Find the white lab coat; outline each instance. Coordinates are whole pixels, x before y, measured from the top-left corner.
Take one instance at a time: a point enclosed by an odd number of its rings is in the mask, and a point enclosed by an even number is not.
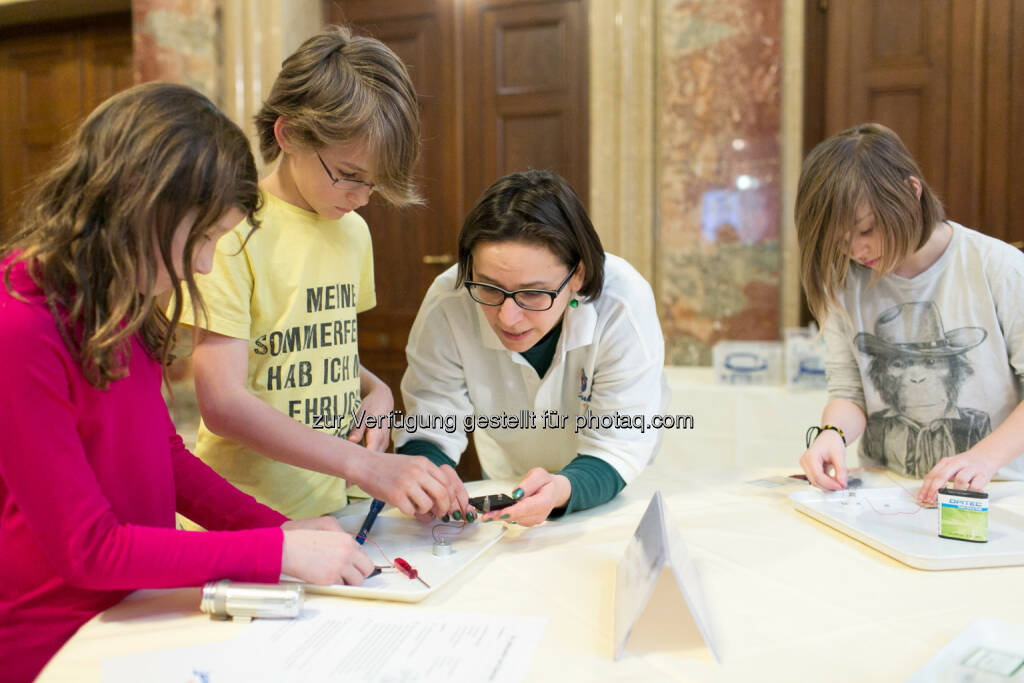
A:
[[[542,379],[521,355],[504,347],[465,288],[455,289],[456,266],[438,276],[428,291],[411,329],[407,351],[408,366],[401,384],[407,417],[418,414],[420,424],[434,418],[433,428],[394,429],[396,446],[418,438],[432,442],[457,463],[467,444],[465,420],[505,415],[527,417],[532,410],[536,420],[534,428],[478,428],[497,448],[478,448],[484,474],[491,478],[518,478],[535,465],[557,473],[579,453],[606,460],[628,484],[653,458],[659,441],[657,429],[640,430],[638,421],[663,413],[670,397],[664,373],[664,343],[651,288],[641,275],[623,259],[607,254],[603,293],[596,299],[565,310],[563,327],[552,363]],[[625,415],[636,428],[605,428],[587,417],[588,408],[595,417]],[[557,413],[545,429],[544,411]],[[577,433],[577,415],[588,421]],[[437,417],[453,416],[445,426]]]

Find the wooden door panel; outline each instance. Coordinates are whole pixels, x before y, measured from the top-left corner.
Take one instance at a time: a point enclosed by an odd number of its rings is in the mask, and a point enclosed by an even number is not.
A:
[[[565,18],[558,12],[545,16],[535,16],[532,12],[524,15],[521,7],[514,11],[507,9],[505,17],[496,16],[493,11],[486,15],[485,36],[490,35],[494,41],[496,93],[503,95],[561,91],[568,86],[568,66],[565,43],[567,29]],[[526,18],[516,21],[515,15]]]
[[[1024,243],[1024,174],[1017,165],[1024,157],[1024,92],[1021,84],[1024,84],[1024,0],[1014,0],[1010,3],[1011,19],[1005,25],[1009,33],[1010,53],[1006,73],[1006,77],[1010,85],[1011,99],[1009,109],[1009,141],[1005,146],[1009,159],[1018,161],[1008,163],[1007,173],[1008,179],[1005,196],[1008,200],[1006,227],[1003,238],[1009,241]]]
[[[831,32],[850,32],[842,43],[848,52],[844,59],[835,62],[829,75],[830,91],[846,88],[845,97],[827,103],[830,133],[867,121],[878,121],[896,130],[921,166],[926,178],[941,194],[946,185],[947,157],[943,152],[943,139],[948,128],[948,109],[946,87],[948,72],[947,36],[949,29],[949,4],[940,0],[859,1],[834,5],[829,26]],[[839,69],[849,69],[844,76]]]
[[[5,234],[12,228],[28,184],[56,161],[60,147],[89,112],[101,101],[132,84],[131,58],[132,52],[130,15],[126,13],[103,17],[84,18],[73,23],[7,28],[0,35],[0,105],[5,123],[0,129],[0,228]]]
[[[0,129],[0,186],[2,190],[5,227],[12,227],[27,187],[35,177],[53,163],[59,145],[69,134],[78,118],[80,109],[79,86],[79,69],[76,60],[77,47],[73,36],[62,35],[53,40],[40,41],[33,37],[25,37],[4,41],[0,58],[0,90],[3,100],[4,124]]]
[[[506,113],[496,121],[497,143],[495,164],[498,170],[496,176],[532,168],[566,169],[573,161],[569,158],[562,141],[566,138],[568,131],[567,117],[560,110],[552,112],[533,112],[523,115]],[[529,141],[528,145],[523,141]]]
[[[807,150],[825,136],[866,120],[879,121],[895,129],[922,167],[922,171],[943,201],[951,218],[1008,241],[1024,243],[1024,179],[1014,172],[1012,160],[1024,157],[1024,0],[858,0],[829,4],[824,39],[817,30],[820,16],[809,15],[808,63],[813,64],[816,54],[827,54],[824,75],[812,69],[808,91],[824,90],[824,131],[811,121],[805,127]],[[813,97],[805,99],[808,117],[821,116]]]
[[[131,32],[117,23],[106,23],[93,27],[83,34],[81,42],[82,58],[82,66],[83,114],[86,115],[102,102],[113,94],[119,92],[132,86],[134,81],[133,66],[133,48]]]
[[[527,168],[552,168],[569,178],[582,198],[587,196],[587,114],[585,10],[582,0],[490,0],[470,3],[453,0],[350,0],[331,3],[331,21],[354,25],[358,31],[381,39],[407,64],[419,96],[423,129],[421,157],[416,174],[426,205],[404,210],[390,209],[377,199],[360,211],[369,224],[374,244],[378,307],[359,317],[361,362],[390,384],[400,408],[399,382],[406,366],[404,350],[411,326],[424,294],[434,278],[455,260],[457,235],[464,216],[481,192],[502,174]],[[457,470],[464,479],[479,479],[479,466],[471,446]]]
[[[405,350],[408,334],[427,288],[447,263],[425,263],[423,258],[454,253],[457,207],[451,205],[452,184],[459,182],[459,168],[450,160],[451,150],[458,149],[453,104],[455,100],[452,45],[453,9],[445,3],[427,0],[416,2],[379,2],[375,0],[360,0],[333,5],[331,21],[352,25],[358,32],[382,40],[406,64],[419,99],[421,122],[421,151],[416,170],[416,181],[426,204],[397,210],[375,196],[359,213],[366,219],[373,240],[377,306],[360,316],[360,361],[391,386],[398,410],[403,408],[399,386],[406,367]]]
[[[478,148],[480,153],[467,155],[467,211],[475,198],[495,179],[508,173],[533,168],[549,168],[564,175],[582,197],[586,197],[588,145],[587,114],[585,7],[578,1],[564,0],[542,3],[489,2],[471,6],[466,18],[467,112],[479,112],[480,127],[466,132],[468,149]]]

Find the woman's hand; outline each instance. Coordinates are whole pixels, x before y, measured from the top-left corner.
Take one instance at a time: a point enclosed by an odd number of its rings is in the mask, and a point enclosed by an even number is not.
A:
[[[332,517],[321,517],[312,519],[292,520],[283,524],[284,538],[282,553],[282,573],[309,583],[324,585],[339,583],[350,585],[360,585],[363,579],[372,572],[374,565],[361,546],[357,544],[352,536],[342,530],[336,519]]]
[[[566,506],[571,496],[572,488],[567,476],[557,474],[553,474],[542,468],[537,467],[530,470],[513,493],[514,498],[520,493],[518,503],[504,509],[488,513],[481,517],[481,521],[499,520],[516,523],[525,526],[533,526],[545,521],[553,509]]]
[[[373,377],[370,391],[363,396],[357,421],[360,426],[354,425],[347,437],[350,442],[359,443],[365,437],[365,445],[367,449],[374,451],[386,451],[390,443],[390,431],[388,427],[389,421],[381,419],[373,429],[367,429],[365,418],[368,415],[383,417],[389,414],[394,408],[393,394],[387,384]]]
[[[847,486],[848,470],[845,462],[846,448],[841,436],[834,430],[829,429],[820,432],[810,446],[803,454],[800,460],[800,466],[810,482],[814,485],[827,490],[841,490]]]
[[[982,491],[1000,467],[1000,459],[982,452],[969,450],[961,454],[940,459],[924,479],[917,496],[918,501],[927,504],[934,504],[938,490],[952,480],[955,489]]]

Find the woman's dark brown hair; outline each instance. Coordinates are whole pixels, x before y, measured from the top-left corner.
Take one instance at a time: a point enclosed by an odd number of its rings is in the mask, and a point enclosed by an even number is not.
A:
[[[69,142],[59,163],[40,180],[24,208],[19,231],[2,248],[3,257],[13,255],[4,271],[4,283],[14,296],[9,267],[21,261],[43,294],[60,332],[91,384],[100,388],[125,375],[129,338],[137,332],[150,352],[164,363],[168,358],[174,330],[182,314],[182,279],[199,313],[203,304],[193,278],[193,252],[201,246],[210,228],[232,208],[240,209],[255,228],[254,214],[260,205],[257,172],[246,135],[204,96],[189,87],[167,83],[146,83],[121,92],[97,106]],[[153,294],[161,265],[173,284],[169,319],[156,302]],[[171,245],[178,226],[189,226],[183,254],[184,273],[175,269]]]
[[[584,280],[578,294],[589,299],[596,299],[602,291],[605,254],[600,239],[576,193],[564,179],[552,171],[532,170],[505,176],[493,183],[483,194],[465,219],[458,240],[458,274],[456,288],[460,287],[472,275],[472,250],[478,243],[512,241],[546,247],[570,269],[578,263],[583,266]]]

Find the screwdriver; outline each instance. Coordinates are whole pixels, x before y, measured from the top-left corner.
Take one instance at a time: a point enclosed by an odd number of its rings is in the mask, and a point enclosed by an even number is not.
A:
[[[417,579],[426,587],[430,590],[430,586],[418,575],[418,571],[412,567],[409,563],[402,558],[396,557],[394,561],[395,566],[399,571],[410,579]]]

